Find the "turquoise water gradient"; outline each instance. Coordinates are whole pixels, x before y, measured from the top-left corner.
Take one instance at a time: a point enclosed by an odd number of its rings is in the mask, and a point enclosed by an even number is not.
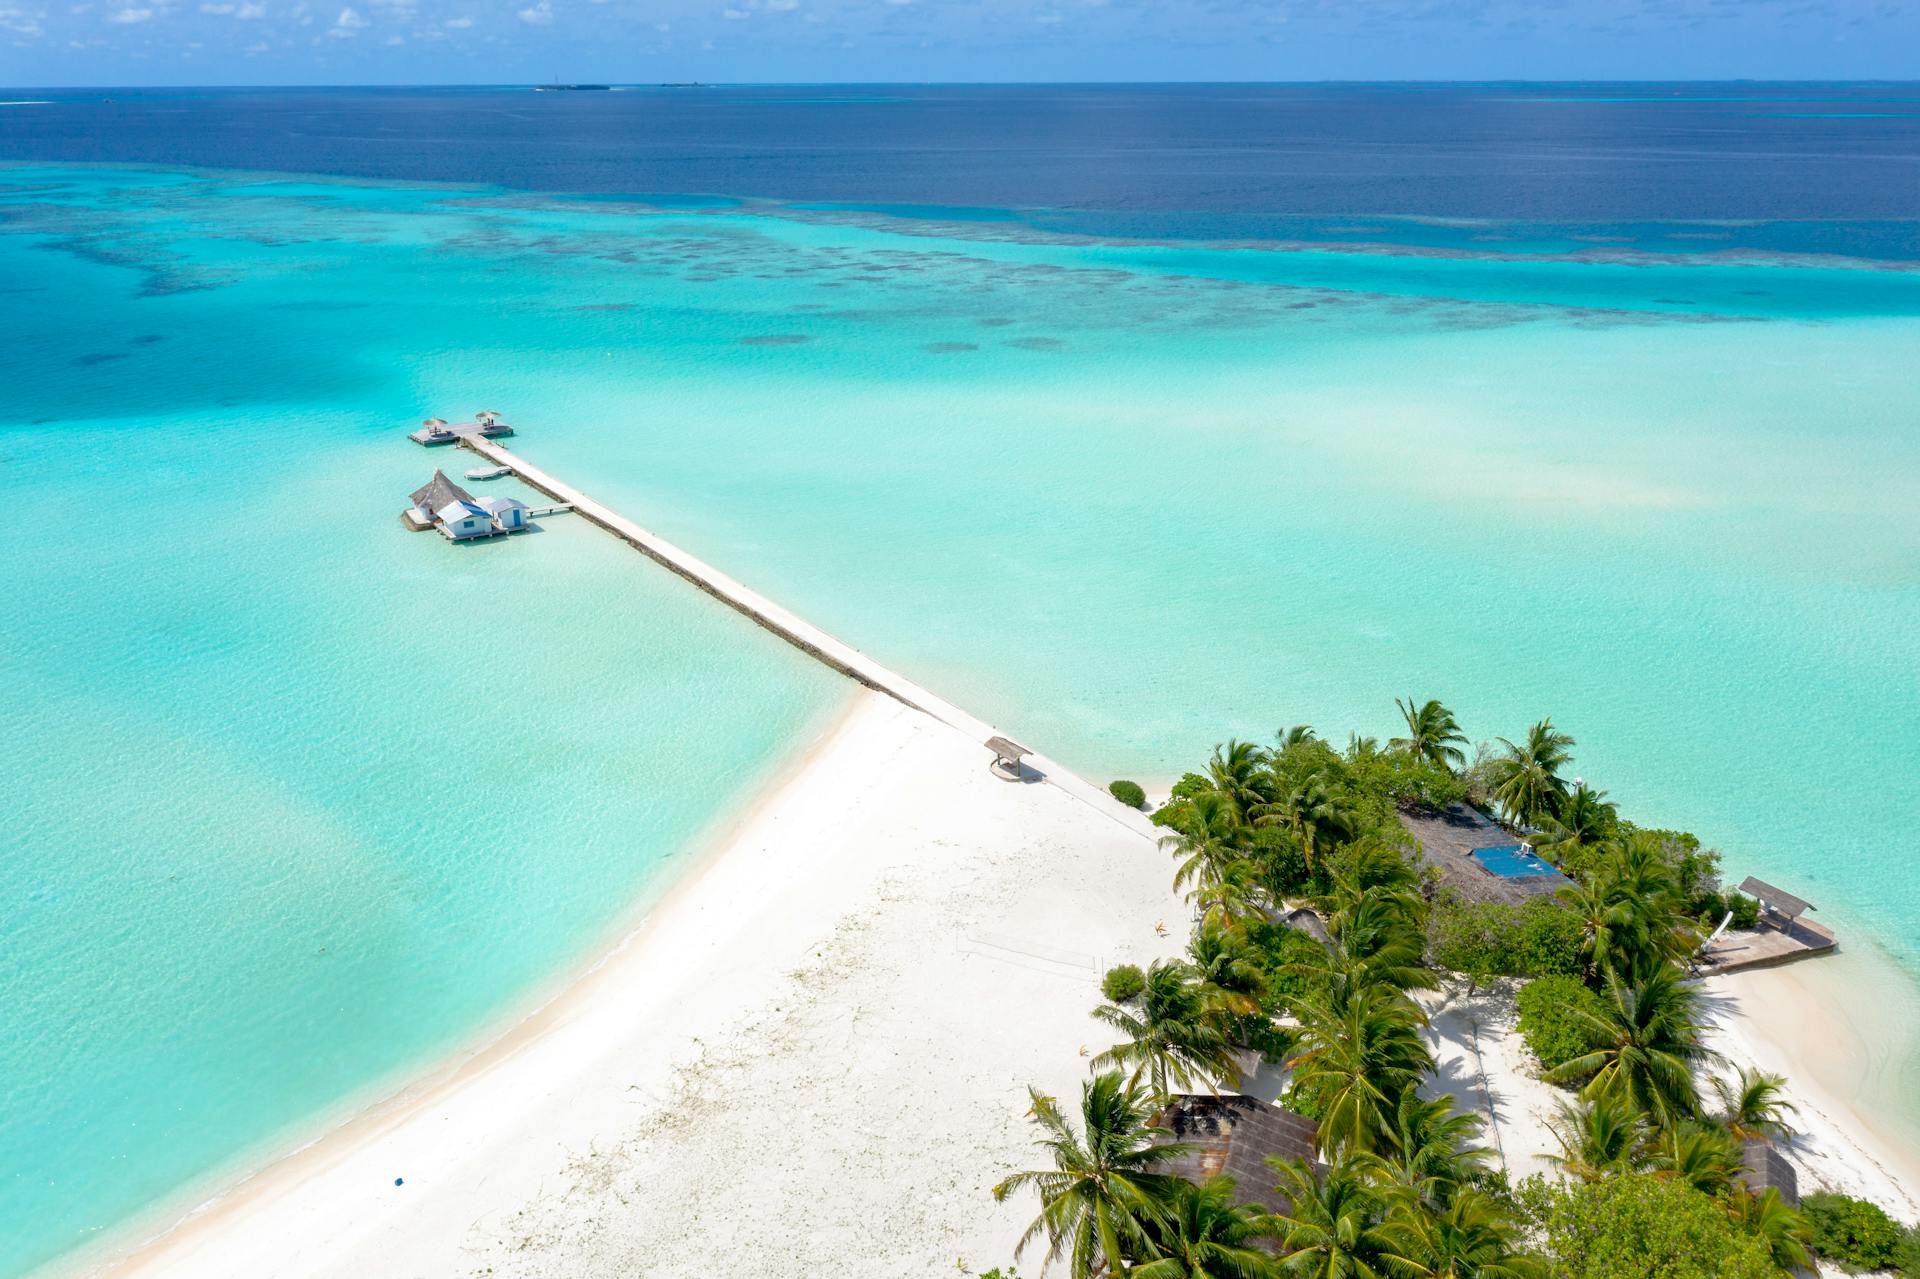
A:
[[[947,696],[1095,776],[1170,777],[1230,733],[1262,737],[1291,722],[1388,736],[1395,696],[1443,697],[1477,739],[1516,735],[1547,713],[1579,739],[1576,768],[1639,819],[1687,826],[1724,850],[1731,874],[1761,873],[1811,897],[1857,952],[1917,967],[1909,833],[1920,714],[1920,274],[1841,261],[1611,260],[1068,243],[959,216],[901,221],[750,204],[660,208],[433,189],[109,170],[10,170],[0,221],[0,445],[15,506],[6,576],[13,599],[0,824],[19,850],[0,867],[10,928],[0,1046],[11,1121],[0,1138],[0,1226],[30,1233],[34,1259],[357,1095],[493,1020],[589,949],[658,867],[833,707],[835,683],[601,535],[564,519],[512,544],[461,549],[399,532],[392,516],[429,461],[396,434],[410,417],[498,406],[522,427],[517,449]],[[1882,965],[1885,1056],[1870,1083],[1911,1124],[1919,1091],[1913,986]]]
[[[589,958],[700,836],[843,703],[844,683],[582,522],[548,518],[539,533],[467,548],[402,530],[396,514],[434,462],[458,468],[467,454],[420,451],[399,433],[423,408],[473,409],[501,388],[496,375],[447,395],[422,391],[418,364],[328,330],[342,313],[273,323],[286,284],[269,273],[235,275],[219,289],[137,297],[138,273],[0,235],[0,278],[13,290],[0,340],[12,401],[0,434],[11,511],[6,535],[7,657],[0,665],[4,941],[0,941],[0,1273],[15,1274],[160,1200],[181,1208],[181,1186],[287,1141],[536,1000],[566,969]],[[127,360],[78,364],[80,356],[121,351]]]

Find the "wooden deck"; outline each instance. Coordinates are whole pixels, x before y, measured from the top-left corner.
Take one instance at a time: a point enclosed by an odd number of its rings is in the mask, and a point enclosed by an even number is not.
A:
[[[439,447],[459,443],[471,438],[501,438],[513,436],[515,432],[511,426],[503,422],[494,421],[486,423],[476,422],[449,424],[436,428],[421,428],[409,433],[408,439],[427,447]]]
[[[538,468],[494,442],[473,434],[461,438],[461,445],[499,465],[508,466],[519,479],[607,531],[824,664],[863,685],[886,694],[961,731],[983,745],[1002,732],[924,688],[596,500]],[[1140,811],[1122,804],[1102,789],[1046,757],[1029,754],[1025,776],[1055,786],[1121,824],[1151,838],[1161,834]]]
[[[1827,929],[1802,918],[1784,927],[1768,924],[1752,931],[1728,931],[1695,964],[1701,975],[1717,975],[1755,968],[1773,966],[1832,951],[1837,948],[1837,937]]]

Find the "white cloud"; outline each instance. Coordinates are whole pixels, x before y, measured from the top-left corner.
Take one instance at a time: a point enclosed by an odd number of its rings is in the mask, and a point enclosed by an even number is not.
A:
[[[236,11],[236,5],[229,3],[201,3],[199,7],[199,13],[218,16],[230,16]]]
[[[770,11],[790,11],[799,8],[799,0],[766,0],[766,8]]]
[[[369,25],[369,21],[350,6],[342,9],[327,34],[334,38],[355,38],[358,32]]]
[[[44,33],[36,15],[13,7],[0,7],[0,29],[31,38],[38,38]]]
[[[730,7],[722,10],[723,19],[734,21],[745,20],[750,16],[748,12],[740,9]]]
[[[261,41],[247,47],[243,52],[245,56],[252,57],[262,55],[269,52],[270,47],[266,42]]]
[[[398,34],[394,34],[387,37],[384,41],[384,45],[391,47],[402,46],[406,44],[406,38],[402,35]]]
[[[239,4],[235,10],[234,15],[238,20],[257,20],[263,18],[266,14],[267,10],[264,3],[243,2]]]
[[[127,25],[143,23],[152,19],[155,13],[154,9],[125,7],[116,11],[108,16],[107,21],[114,24]]]
[[[474,24],[474,19],[469,16],[461,16],[445,20],[442,25],[447,29],[456,30],[463,30],[471,28]]]
[[[554,14],[550,0],[539,0],[535,5],[517,11],[518,18],[525,24],[536,26],[551,25],[554,20]]]

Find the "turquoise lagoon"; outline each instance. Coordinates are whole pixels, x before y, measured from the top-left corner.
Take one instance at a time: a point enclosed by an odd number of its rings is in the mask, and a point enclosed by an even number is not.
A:
[[[1265,738],[1287,723],[1388,736],[1395,696],[1444,697],[1477,739],[1516,735],[1545,714],[1578,737],[1577,768],[1640,819],[1689,827],[1725,851],[1730,874],[1762,873],[1812,897],[1884,991],[1885,1042],[1861,1085],[1914,1111],[1916,1003],[1909,972],[1920,886],[1906,873],[1920,697],[1920,273],[1837,259],[1448,253],[1092,242],[997,223],[715,201],[707,208],[251,176],[20,167],[4,173],[0,439],[13,499],[4,820],[10,929],[2,1229],[30,1235],[29,1263],[339,1110],[494,1023],[592,950],[669,859],[838,704],[835,683],[666,575],[565,518],[508,545],[458,549],[398,532],[392,514],[431,461],[397,436],[407,419],[498,404],[522,429],[516,448],[885,660],[1092,776],[1172,777],[1227,734]]]

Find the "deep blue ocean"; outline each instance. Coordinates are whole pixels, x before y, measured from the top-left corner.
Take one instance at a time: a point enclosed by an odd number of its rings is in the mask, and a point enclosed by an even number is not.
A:
[[[276,171],[610,195],[703,194],[879,206],[891,213],[979,218],[1011,211],[1034,228],[1099,236],[1367,240],[1487,249],[1482,220],[1535,247],[1573,248],[1590,241],[1670,252],[1733,248],[1920,260],[1920,84],[1491,83],[1347,85],[632,87],[611,92],[531,93],[524,88],[13,90],[8,96],[53,99],[66,109],[0,115],[0,160],[102,161]],[[1419,220],[1419,230],[1346,225],[1355,216]],[[1672,222],[1722,223],[1706,239]]]

